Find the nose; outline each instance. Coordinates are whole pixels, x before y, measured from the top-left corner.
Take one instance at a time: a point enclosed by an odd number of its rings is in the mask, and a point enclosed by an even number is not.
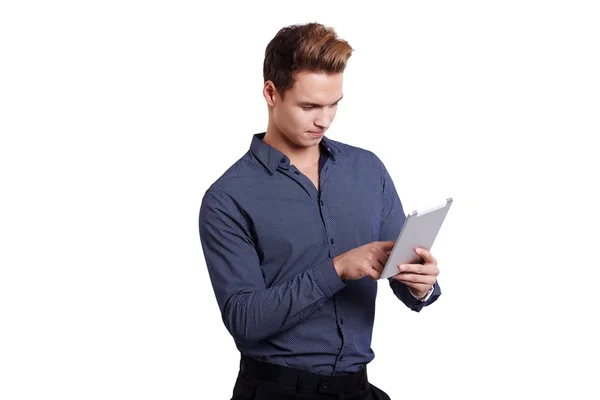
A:
[[[332,118],[330,116],[327,109],[322,109],[315,119],[314,124],[320,128],[321,129],[327,129],[331,123]]]

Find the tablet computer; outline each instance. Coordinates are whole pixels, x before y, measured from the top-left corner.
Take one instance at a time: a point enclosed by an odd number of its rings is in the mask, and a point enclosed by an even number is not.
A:
[[[389,278],[399,273],[398,266],[402,264],[409,264],[420,263],[423,261],[421,257],[415,253],[415,249],[419,247],[430,250],[452,203],[452,198],[447,198],[446,202],[437,206],[420,212],[415,210],[408,214],[380,277],[380,279]]]

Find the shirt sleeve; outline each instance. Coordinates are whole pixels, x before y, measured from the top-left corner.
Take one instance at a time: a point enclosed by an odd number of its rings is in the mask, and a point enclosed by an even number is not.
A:
[[[211,188],[204,194],[199,217],[199,231],[204,256],[213,288],[225,326],[237,342],[253,342],[261,340],[293,327],[322,306],[325,301],[346,286],[335,271],[332,259],[327,259],[299,274],[289,281],[267,287],[261,271],[259,256],[252,237],[251,224],[245,213],[229,195],[217,189]]]
[[[406,218],[401,202],[392,179],[384,165],[378,158],[377,160],[380,170],[382,185],[382,214],[380,226],[380,241],[395,241],[398,236]],[[415,298],[410,292],[408,287],[403,283],[392,278],[388,278],[389,284],[397,298],[413,311],[419,312],[422,308],[435,302],[441,294],[441,289],[438,283],[436,282],[430,297],[425,301],[421,301]]]

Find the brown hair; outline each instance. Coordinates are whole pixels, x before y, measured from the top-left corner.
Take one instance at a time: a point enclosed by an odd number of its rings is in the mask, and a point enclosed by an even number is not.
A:
[[[339,39],[334,29],[314,22],[301,25],[292,25],[282,28],[269,43],[266,48],[263,69],[264,83],[271,79],[281,96],[294,85],[294,73],[300,71],[339,73],[344,71],[348,60],[354,49],[344,40]]]

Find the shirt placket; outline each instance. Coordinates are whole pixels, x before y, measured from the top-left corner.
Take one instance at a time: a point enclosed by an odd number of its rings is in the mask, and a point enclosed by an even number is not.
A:
[[[326,161],[320,173],[320,177],[319,181],[320,187],[318,192],[310,180],[294,166],[289,164],[286,159],[282,159],[279,168],[284,174],[295,181],[302,186],[307,193],[312,196],[316,195],[317,200],[324,231],[324,238],[330,259],[335,253],[335,249],[336,243],[334,235],[335,230],[334,225],[326,195],[327,187],[326,183],[333,171],[334,163],[330,158]],[[347,351],[346,346],[348,334],[345,328],[345,321],[337,306],[337,293],[333,297],[336,322],[341,338],[342,344],[336,357],[334,367],[334,373],[338,370],[343,370],[342,364],[346,357]]]
[[[335,228],[334,222],[331,216],[331,209],[327,195],[327,182],[333,171],[335,162],[328,158],[320,172],[319,206],[324,227],[326,234],[326,240],[329,251],[330,258],[336,253]],[[348,334],[343,315],[339,309],[338,304],[338,300],[339,294],[334,294],[333,298],[336,321],[342,344],[336,358],[334,368],[334,372],[345,369],[342,366],[347,354],[346,344],[348,343]]]

